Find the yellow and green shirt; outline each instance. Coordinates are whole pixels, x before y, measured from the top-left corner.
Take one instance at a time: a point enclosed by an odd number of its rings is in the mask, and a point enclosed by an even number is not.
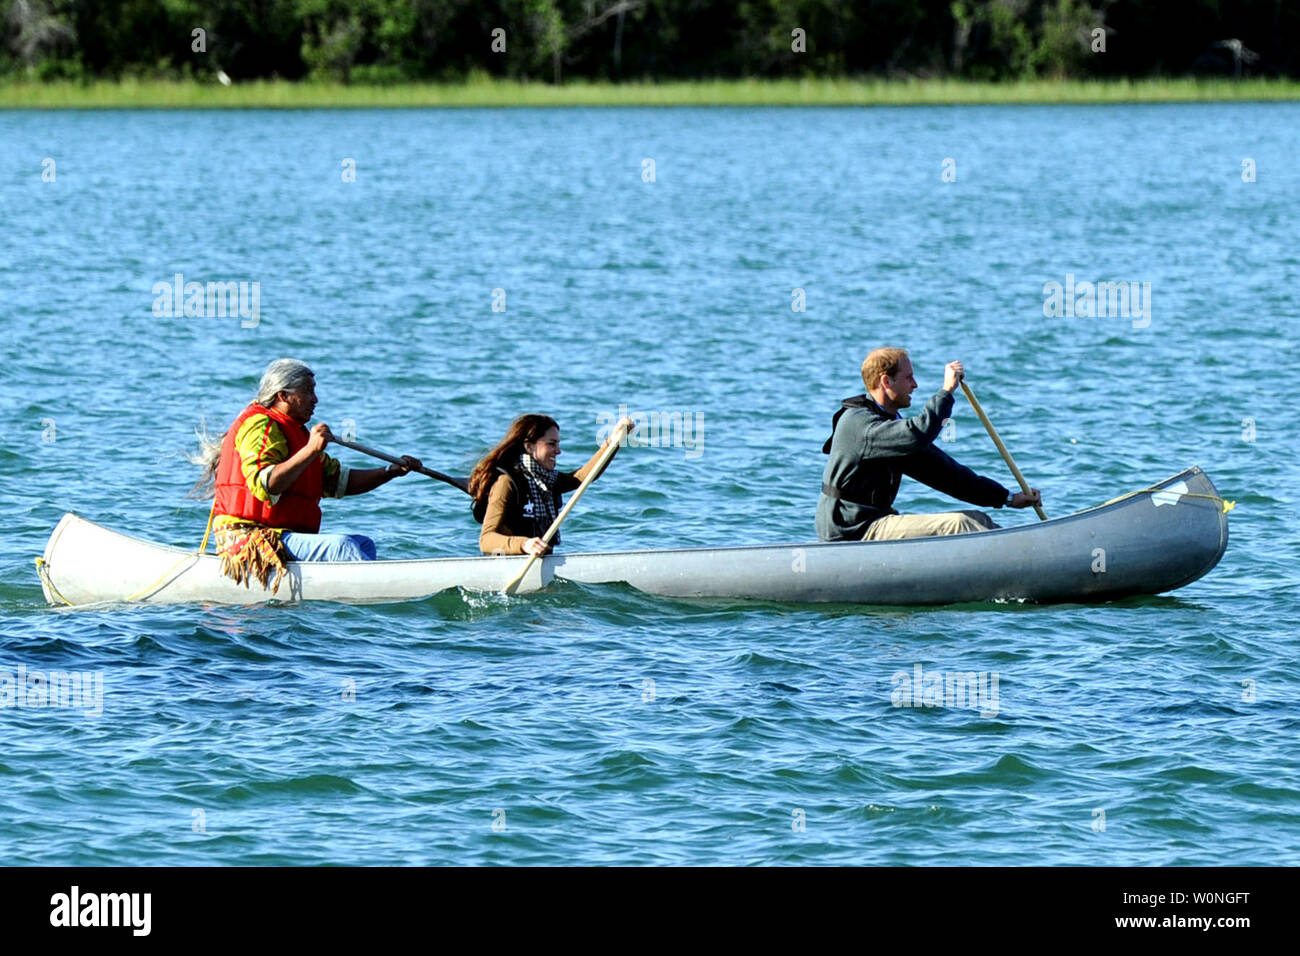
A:
[[[269,504],[277,503],[281,495],[269,493],[266,486],[271,470],[289,457],[288,441],[278,423],[265,414],[251,414],[244,420],[235,437],[235,448],[240,457],[241,472],[251,494],[258,499]],[[349,470],[347,466],[322,452],[323,476],[323,491],[326,496],[340,498],[345,496],[348,482]],[[213,523],[214,529],[235,527],[250,524],[246,519],[231,515],[217,515]]]

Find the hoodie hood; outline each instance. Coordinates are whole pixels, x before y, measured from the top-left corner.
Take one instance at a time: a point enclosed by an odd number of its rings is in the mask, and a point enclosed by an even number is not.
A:
[[[841,416],[848,410],[855,409],[866,409],[881,420],[890,420],[902,417],[897,413],[892,416],[867,394],[862,394],[842,399],[840,408],[833,414],[831,436],[826,441],[822,449],[824,454],[829,454],[835,429]]]

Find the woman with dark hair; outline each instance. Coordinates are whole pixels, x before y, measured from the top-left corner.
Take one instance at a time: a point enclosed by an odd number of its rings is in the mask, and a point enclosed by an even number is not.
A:
[[[556,471],[556,459],[561,452],[558,424],[550,416],[527,414],[513,421],[504,438],[479,461],[469,477],[469,492],[474,500],[474,516],[482,525],[479,542],[483,554],[544,554],[550,549],[541,539],[562,508],[561,494],[576,489],[594,467],[603,450],[603,445],[581,469],[567,473]],[[614,425],[609,442],[621,438],[620,424],[625,424],[629,432],[634,425],[629,418]],[[559,544],[558,532],[550,544]]]

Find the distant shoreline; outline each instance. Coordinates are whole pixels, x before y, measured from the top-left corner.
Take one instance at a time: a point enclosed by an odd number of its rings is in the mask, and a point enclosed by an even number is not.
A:
[[[693,106],[857,106],[1099,104],[1270,101],[1300,101],[1300,81],[1267,79],[1217,79],[1072,80],[995,83],[948,79],[920,80],[719,80],[613,84],[578,81],[558,86],[513,81],[477,80],[460,84],[415,83],[387,86],[278,81],[260,81],[223,86],[213,81],[141,80],[37,83],[0,81],[0,109],[276,109]]]

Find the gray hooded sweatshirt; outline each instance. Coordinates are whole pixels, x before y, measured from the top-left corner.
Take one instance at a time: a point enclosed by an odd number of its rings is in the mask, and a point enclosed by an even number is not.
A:
[[[996,481],[979,476],[936,447],[934,443],[953,408],[953,393],[941,389],[928,401],[920,414],[908,420],[884,411],[868,394],[845,399],[832,420],[833,435],[822,448],[830,457],[825,467],[816,516],[817,537],[826,541],[861,540],[872,522],[894,512],[892,506],[904,474],[954,498],[983,507],[1002,507],[1009,491]]]

